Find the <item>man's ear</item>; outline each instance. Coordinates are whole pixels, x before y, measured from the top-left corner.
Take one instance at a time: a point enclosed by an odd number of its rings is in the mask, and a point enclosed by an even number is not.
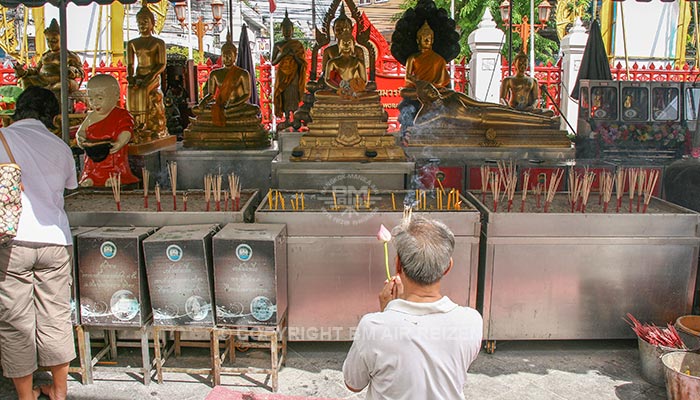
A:
[[[61,115],[59,114],[54,116],[52,122],[55,127],[60,128],[61,124]]]
[[[445,275],[452,269],[453,265],[453,260],[454,259],[450,258],[449,265],[445,271],[444,271],[443,275]]]
[[[400,259],[398,255],[396,257],[395,268],[396,266],[396,273],[397,275],[401,273],[402,273],[402,267]]]

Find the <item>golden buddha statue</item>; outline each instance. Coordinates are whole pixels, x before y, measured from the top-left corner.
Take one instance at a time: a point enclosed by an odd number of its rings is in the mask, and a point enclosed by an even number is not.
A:
[[[340,38],[348,36],[352,37],[353,24],[352,20],[345,14],[345,10],[341,3],[339,16],[333,21],[333,31],[336,41],[336,43],[325,48],[323,52],[322,61],[322,72],[325,77],[327,70],[327,65],[329,61],[341,55],[340,42]],[[367,65],[367,52],[365,48],[355,42],[353,52],[355,57],[357,57],[361,61],[363,65]]]
[[[435,87],[441,90],[448,87],[450,83],[450,77],[447,67],[447,63],[445,59],[433,50],[434,36],[434,32],[426,20],[417,32],[416,39],[419,48],[419,52],[409,56],[406,62],[406,68],[405,85],[401,92],[402,96],[411,98],[415,98],[415,92],[416,84],[417,80],[429,82]]]
[[[232,149],[261,148],[269,146],[267,133],[261,123],[259,106],[247,103],[251,95],[251,82],[249,72],[235,65],[237,50],[229,35],[221,49],[222,67],[212,71],[206,85],[206,94],[199,103],[195,110],[196,117],[184,132],[184,147],[219,149]]]
[[[23,64],[18,64],[14,66],[16,76],[24,89],[33,86],[44,87],[54,92],[59,99],[60,97],[61,82],[60,69],[60,29],[56,19],[52,19],[51,23],[44,31],[48,50],[43,53],[36,67],[28,67]],[[84,72],[80,58],[77,54],[71,51],[67,51],[68,73],[68,88],[69,94],[79,89],[80,83],[75,80],[79,78],[81,82],[84,78]]]
[[[127,45],[127,108],[134,118],[135,122],[135,136],[132,140],[136,143],[142,143],[167,136],[165,110],[161,88],[161,75],[164,71],[166,66],[166,59],[165,44],[163,40],[152,36],[155,22],[154,15],[144,4],[136,16],[138,29],[141,36],[129,41]]]
[[[284,129],[293,124],[292,115],[299,108],[299,104],[305,91],[305,84],[307,65],[305,50],[301,42],[292,38],[294,26],[285,10],[285,17],[280,25],[284,39],[274,44],[271,64],[277,66],[274,97],[275,117],[285,117],[285,122],[278,125],[278,129]],[[294,128],[299,129],[300,125]]]
[[[528,63],[528,58],[525,53],[521,52],[514,58],[514,64],[516,71],[515,76],[506,77],[501,84],[500,93],[500,97],[502,104],[507,105],[516,110],[553,115],[552,110],[543,109],[536,106],[540,97],[538,83],[536,79],[525,75],[525,71]]]
[[[308,124],[309,131],[300,140],[300,145],[292,151],[292,160],[319,161],[393,161],[406,160],[403,150],[397,146],[394,136],[387,133],[387,115],[382,106],[378,92],[367,88],[367,70],[363,59],[358,57],[355,48],[356,44],[351,34],[345,32],[338,40],[338,55],[328,60],[325,66],[324,81],[327,88],[315,91],[315,103],[311,110],[312,122]]]

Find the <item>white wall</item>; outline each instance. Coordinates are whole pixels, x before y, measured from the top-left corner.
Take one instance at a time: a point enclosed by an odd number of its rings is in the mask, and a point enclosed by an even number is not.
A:
[[[614,26],[614,52],[615,60],[624,63],[625,57],[625,50],[623,36],[621,7],[623,7],[626,36],[626,44],[628,57],[631,65],[636,61],[641,65],[662,61],[666,62],[675,57],[676,33],[676,28],[679,12],[678,2],[669,3],[656,0],[649,2],[628,1],[614,2],[615,8],[616,22]]]

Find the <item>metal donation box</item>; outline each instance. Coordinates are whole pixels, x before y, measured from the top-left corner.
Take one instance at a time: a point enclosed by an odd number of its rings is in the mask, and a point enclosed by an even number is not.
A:
[[[213,286],[211,252],[211,242],[213,234],[220,228],[217,224],[196,225],[166,226],[143,241],[144,253],[154,325],[176,326],[183,325],[213,326],[214,322],[213,307]]]
[[[157,229],[152,227],[102,227],[78,236],[78,252],[80,307],[81,321],[83,325],[102,326],[116,326],[139,327],[146,323],[151,312],[141,242]]]
[[[213,254],[216,319],[216,326],[274,326],[280,323],[287,307],[287,241],[286,226],[282,224],[250,224],[232,223],[227,225],[213,237]]]
[[[78,245],[77,236],[96,229],[95,227],[84,227],[81,226],[77,227],[71,227],[71,233],[73,245],[72,264],[72,269],[71,274],[72,278],[71,299],[71,321],[73,325],[80,325],[80,315],[79,311],[80,307],[79,294],[78,287],[79,283],[78,276],[79,271],[78,260]]]

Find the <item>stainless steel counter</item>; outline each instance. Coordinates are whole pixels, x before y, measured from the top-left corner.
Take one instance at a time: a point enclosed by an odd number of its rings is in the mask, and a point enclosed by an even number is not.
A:
[[[287,223],[288,245],[289,340],[335,341],[352,339],[355,327],[364,314],[378,311],[377,296],[386,279],[383,244],[376,237],[381,223],[390,229],[399,224],[402,218],[402,211],[393,211],[390,192],[372,192],[370,209],[334,211],[331,194],[305,190],[305,211],[292,211],[289,201],[296,192],[282,191],[286,198],[286,210],[271,210],[265,197],[256,211],[256,223]],[[453,230],[456,240],[453,269],[442,282],[443,292],[456,302],[463,305],[476,306],[477,267],[480,215],[476,209],[465,201],[461,211],[413,211],[418,214],[443,221]],[[405,191],[395,191],[396,205],[401,209]],[[389,245],[390,269],[394,272],[395,250]],[[352,204],[351,196],[342,198],[338,195],[338,204]]]
[[[490,341],[501,340],[562,339],[601,339],[634,338],[634,333],[622,318],[629,312],[640,320],[663,325],[691,311],[695,289],[700,241],[698,237],[698,214],[656,198],[650,203],[650,214],[613,213],[584,213],[493,212],[469,192],[468,197],[484,214],[479,272],[481,292],[478,297],[484,318],[484,338]],[[561,201],[566,201],[566,194],[557,194]]]

